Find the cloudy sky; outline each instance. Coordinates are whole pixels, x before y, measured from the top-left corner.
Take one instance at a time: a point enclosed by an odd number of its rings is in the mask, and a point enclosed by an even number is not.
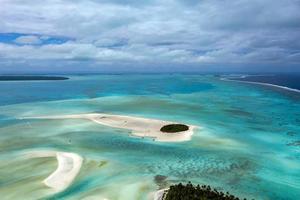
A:
[[[42,0],[0,0],[0,72],[27,71],[35,70],[42,71],[105,71],[147,70],[202,71],[219,70],[223,71],[238,70],[249,71],[253,70],[270,71],[300,71],[300,0]]]

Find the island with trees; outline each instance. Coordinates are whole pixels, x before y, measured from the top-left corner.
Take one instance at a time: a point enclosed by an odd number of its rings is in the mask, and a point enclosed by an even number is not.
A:
[[[226,192],[226,193],[218,191],[214,189],[209,186],[205,185],[199,186],[201,185],[196,185],[196,186],[189,182],[189,183],[185,185],[181,183],[177,184],[178,185],[173,185],[167,190],[165,190],[165,192],[162,197],[161,200],[243,200],[239,198]],[[242,199],[245,200],[247,199]]]
[[[0,81],[33,81],[50,80],[65,80],[69,79],[68,77],[58,76],[53,76],[35,75],[0,75]]]
[[[170,133],[174,133],[181,132],[189,130],[189,126],[182,124],[170,124],[163,126],[160,130],[161,132]]]

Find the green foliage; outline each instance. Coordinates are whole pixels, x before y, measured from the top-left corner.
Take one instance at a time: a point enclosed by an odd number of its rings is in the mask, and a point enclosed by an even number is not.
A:
[[[184,185],[180,183],[178,185],[174,185],[170,187],[164,198],[164,200],[240,200],[239,198],[229,194],[227,191],[227,193],[219,192],[215,189],[213,189],[209,186],[204,185],[200,186],[201,185],[193,186],[190,182],[186,185]]]
[[[160,131],[170,133],[180,132],[188,130],[190,128],[186,125],[182,124],[170,124],[163,126],[160,130]]]

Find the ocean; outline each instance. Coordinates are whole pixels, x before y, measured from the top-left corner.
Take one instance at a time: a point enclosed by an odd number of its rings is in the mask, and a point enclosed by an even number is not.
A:
[[[195,184],[208,184],[220,190],[229,192],[239,197],[248,199],[295,200],[300,196],[300,93],[279,88],[275,89],[268,86],[232,81],[211,75],[167,74],[124,74],[112,75],[65,75],[69,80],[19,81],[4,81],[0,82],[0,167],[0,199],[76,199],[145,200],[150,199],[153,192],[180,182],[186,183],[190,181]],[[125,115],[173,121],[199,126],[190,141],[175,143],[159,142],[129,136],[128,130],[112,128],[81,119],[26,119],[25,117],[90,113],[96,112],[121,115]],[[28,152],[46,151],[74,152],[84,158],[80,172],[74,181],[66,190],[56,193],[43,184],[43,180],[57,168],[56,158],[29,158],[25,156]],[[239,80],[274,84],[299,90],[299,81],[288,80],[258,76],[248,76]]]
[[[266,84],[270,85],[268,86],[281,87],[281,89],[286,89],[291,91],[300,92],[300,74],[298,73],[294,73],[296,74],[277,74],[257,75],[247,75],[231,76],[231,80],[236,80],[250,82],[265,84]]]

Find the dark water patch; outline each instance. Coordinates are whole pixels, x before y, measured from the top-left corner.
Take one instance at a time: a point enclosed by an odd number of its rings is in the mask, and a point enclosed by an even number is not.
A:
[[[249,126],[251,127],[247,127],[249,128],[256,131],[267,132],[269,131],[269,128],[264,126]]]
[[[288,143],[287,142],[287,146],[300,146],[300,140],[296,141]]]
[[[270,118],[258,116],[254,116],[256,117],[248,118],[247,117],[246,122],[250,124],[260,125],[265,126],[273,123],[273,120]]]
[[[154,181],[155,183],[159,188],[160,189],[166,188],[168,185],[168,183],[167,178],[169,177],[162,175],[158,175],[154,176]]]
[[[286,134],[289,136],[295,136],[297,133],[293,131],[288,131]]]
[[[225,112],[232,115],[236,116],[247,117],[252,117],[255,116],[251,113],[244,110],[234,109],[224,109]]]

